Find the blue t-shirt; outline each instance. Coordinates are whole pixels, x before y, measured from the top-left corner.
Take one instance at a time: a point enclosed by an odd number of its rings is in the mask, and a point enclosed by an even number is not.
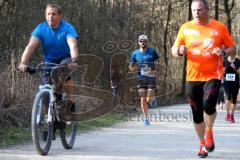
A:
[[[67,42],[67,38],[77,38],[78,36],[77,32],[76,31],[72,25],[63,20],[61,20],[59,25],[57,29],[50,28],[47,22],[44,22],[40,24],[33,30],[32,35],[33,36],[37,38],[41,41],[42,49],[43,47],[44,57],[44,61],[47,62],[53,62],[57,60],[64,59],[62,58],[70,57],[70,49]]]
[[[156,78],[156,77],[149,74],[148,75],[149,71],[150,71],[155,69],[155,65],[154,62],[158,59],[160,58],[156,51],[152,48],[147,48],[146,52],[141,53],[139,49],[138,49],[134,51],[130,59],[130,64],[137,63],[138,68],[137,79],[140,80],[155,80]]]

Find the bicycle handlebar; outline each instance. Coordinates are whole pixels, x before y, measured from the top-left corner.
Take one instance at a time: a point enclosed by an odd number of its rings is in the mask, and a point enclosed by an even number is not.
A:
[[[28,66],[27,65],[26,72],[30,74],[34,74],[38,72],[49,72],[49,73],[53,70],[59,68],[59,65],[57,66],[46,68],[39,68]]]

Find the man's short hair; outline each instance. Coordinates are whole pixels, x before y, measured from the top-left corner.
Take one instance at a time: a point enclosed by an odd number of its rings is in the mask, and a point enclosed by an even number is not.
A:
[[[59,14],[62,14],[62,9],[59,5],[54,3],[49,3],[51,4],[47,4],[46,9],[49,8],[56,8]]]
[[[207,0],[193,0],[192,3],[195,2],[199,2],[199,1],[204,3],[205,8],[208,9],[209,9],[209,6]]]

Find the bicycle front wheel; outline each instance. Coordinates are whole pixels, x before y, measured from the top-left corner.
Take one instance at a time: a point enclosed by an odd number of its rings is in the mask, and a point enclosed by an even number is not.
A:
[[[48,108],[50,103],[50,94],[49,90],[45,89],[47,90],[41,90],[41,91],[37,93],[36,98],[35,96],[32,112],[32,123],[31,121],[32,129],[32,139],[34,144],[37,151],[40,155],[46,155],[49,151],[51,146],[53,133],[53,120],[52,122],[48,122],[47,119]]]

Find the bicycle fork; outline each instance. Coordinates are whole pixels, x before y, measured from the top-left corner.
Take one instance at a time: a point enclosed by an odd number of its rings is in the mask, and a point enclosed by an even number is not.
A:
[[[49,89],[43,89],[48,91],[50,96],[49,99],[50,97],[49,101],[49,105],[45,107],[48,107],[47,116],[46,123],[48,124],[52,123],[54,115],[53,108],[54,108],[55,98],[51,90]],[[36,121],[38,125],[41,121],[41,113],[43,105],[43,101],[41,98],[39,105],[39,107],[37,117],[37,121]]]
[[[52,123],[54,115],[53,108],[54,110],[55,96],[54,97],[53,92],[50,90],[49,89],[50,96],[50,100],[48,110],[48,115],[47,122],[48,124]]]

